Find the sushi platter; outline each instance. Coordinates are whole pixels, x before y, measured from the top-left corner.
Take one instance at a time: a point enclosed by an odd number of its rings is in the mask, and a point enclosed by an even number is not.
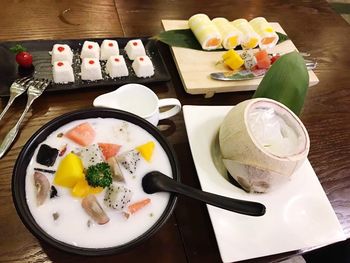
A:
[[[185,91],[190,94],[205,94],[206,97],[211,97],[216,93],[242,91],[256,90],[262,78],[256,78],[248,80],[236,81],[223,81],[215,80],[210,77],[210,74],[216,72],[227,72],[229,71],[224,63],[218,63],[221,59],[225,51],[204,51],[172,46],[171,51],[184,87]],[[269,53],[278,54],[283,54],[298,50],[290,39],[277,45],[272,48],[268,49]],[[188,29],[189,27],[187,20],[162,20],[162,23],[165,30]],[[313,86],[317,84],[319,80],[312,70],[309,70],[309,86]],[[286,34],[282,27],[277,23],[269,23],[275,31],[281,33]]]
[[[6,42],[0,43],[0,54],[3,59],[0,62],[0,70],[2,73],[0,77],[0,97],[10,96],[9,87],[16,78],[32,75],[36,78],[48,79],[53,81],[47,92],[91,88],[96,88],[104,86],[118,86],[132,82],[135,83],[145,84],[170,80],[170,76],[159,51],[156,42],[145,38],[134,39],[128,38],[109,38],[107,45],[103,45],[104,39],[100,39],[62,40],[45,40]],[[10,48],[19,44],[24,47],[29,51],[33,58],[33,66],[29,68],[20,67],[16,64],[15,55],[11,53]],[[108,48],[112,47],[113,43],[119,46],[119,54],[113,61],[107,62],[107,59],[102,58],[103,49],[106,49],[104,56],[108,55]],[[143,45],[143,56],[139,61],[133,60],[132,52],[138,51],[133,44],[127,51],[127,45],[131,40]],[[84,45],[96,47],[97,51],[95,53],[99,55],[101,45],[101,56],[100,60],[92,57],[94,49],[84,51]],[[134,61],[149,65],[148,70],[141,70],[140,63],[134,63]],[[123,65],[125,74],[119,75],[114,72],[116,69],[118,72]],[[89,57],[91,61],[83,61],[85,56]],[[59,50],[56,53],[55,48]],[[57,62],[54,57],[58,58]]]

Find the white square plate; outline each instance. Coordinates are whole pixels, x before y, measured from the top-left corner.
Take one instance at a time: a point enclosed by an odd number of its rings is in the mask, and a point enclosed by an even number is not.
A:
[[[345,239],[343,231],[328,199],[315,173],[308,160],[299,169],[286,184],[270,193],[260,194],[247,193],[228,182],[217,170],[211,155],[211,146],[216,136],[223,119],[232,106],[184,106],[183,109],[186,128],[195,165],[201,186],[203,190],[229,197],[254,201],[263,203],[266,207],[266,214],[261,217],[255,217],[247,216],[228,211],[208,205],[208,209],[220,252],[223,262],[230,262],[265,256],[295,250],[327,245]]]

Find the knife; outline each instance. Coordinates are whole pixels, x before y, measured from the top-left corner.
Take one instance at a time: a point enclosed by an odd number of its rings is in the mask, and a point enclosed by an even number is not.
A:
[[[211,73],[210,76],[212,79],[219,80],[228,81],[226,80],[234,81],[249,80],[263,77],[268,70],[266,69],[259,69],[251,70],[245,69],[247,70],[239,70],[223,72],[219,72]]]
[[[238,70],[223,72],[218,72],[212,73],[211,72],[210,77],[215,80],[226,81],[235,81],[250,80],[254,79],[261,78],[265,75],[268,70],[269,69],[255,69],[253,70],[245,69],[243,70]],[[307,70],[311,70],[315,69],[317,65],[317,61],[309,60],[305,60],[305,63]]]

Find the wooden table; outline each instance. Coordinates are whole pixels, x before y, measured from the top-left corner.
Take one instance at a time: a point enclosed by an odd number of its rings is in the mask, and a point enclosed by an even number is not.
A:
[[[126,1],[98,0],[77,1],[71,0],[53,1],[49,0],[35,1],[23,0],[13,1],[3,5],[0,11],[0,40],[87,38],[98,37],[146,36],[153,35],[162,30],[161,19],[186,19],[196,13],[203,12],[212,17],[222,16],[232,20],[239,17],[250,19],[257,16],[265,16],[271,21],[279,21],[299,50],[311,53],[313,57],[318,58],[319,66],[315,72],[321,82],[317,86],[309,90],[301,118],[309,132],[311,143],[309,158],[348,238],[350,238],[350,84],[348,45],[350,41],[350,26],[323,1],[286,1],[278,0],[234,1],[230,0],[210,1],[168,1],[158,0],[152,1],[132,0]],[[137,248],[122,254],[98,259],[75,256],[59,251],[40,242],[24,227],[16,213],[11,196],[11,177],[14,164],[19,152],[32,133],[45,123],[62,114],[74,110],[90,107],[94,98],[110,89],[79,91],[45,94],[35,103],[22,126],[20,134],[12,148],[4,158],[0,160],[0,262],[40,262],[47,261],[70,262],[137,262],[141,260],[145,262],[220,262],[220,257],[215,238],[206,207],[201,203],[185,198],[180,197],[173,215],[160,231]],[[233,105],[252,96],[252,92],[243,92],[219,94],[209,99],[185,93],[168,47],[161,45],[161,50],[172,77],[171,82],[150,86],[160,97],[177,97],[183,104],[206,105]],[[191,155],[182,113],[178,115],[165,124],[174,127],[171,133],[166,135],[176,151],[182,173],[183,183],[199,188],[199,184]],[[2,121],[0,127],[0,139],[12,127],[24,108],[25,96],[18,99]],[[282,258],[302,251],[298,251],[261,259],[261,262]],[[71,11],[66,13],[65,20],[57,16],[69,7]],[[1,99],[0,108],[4,107],[8,99]]]

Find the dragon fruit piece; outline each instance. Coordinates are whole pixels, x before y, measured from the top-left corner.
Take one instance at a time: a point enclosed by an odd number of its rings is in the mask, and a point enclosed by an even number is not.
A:
[[[242,52],[241,56],[244,61],[244,64],[246,69],[250,69],[254,67],[257,63],[257,61],[254,55],[253,50],[246,50]]]
[[[104,200],[105,205],[116,210],[121,211],[125,208],[130,201],[132,196],[132,194],[131,190],[127,188],[122,185],[120,185],[113,183],[113,184],[109,186],[106,192]]]
[[[140,154],[137,150],[133,149],[133,150],[123,153],[117,156],[117,159],[120,164],[131,174],[134,174],[136,170],[138,162],[140,161]]]
[[[96,165],[96,164],[104,162],[104,160],[102,154],[98,145],[96,144],[92,144],[92,145],[85,147],[79,148],[79,149],[76,154],[81,158],[84,168],[86,168],[86,170],[89,166]]]

